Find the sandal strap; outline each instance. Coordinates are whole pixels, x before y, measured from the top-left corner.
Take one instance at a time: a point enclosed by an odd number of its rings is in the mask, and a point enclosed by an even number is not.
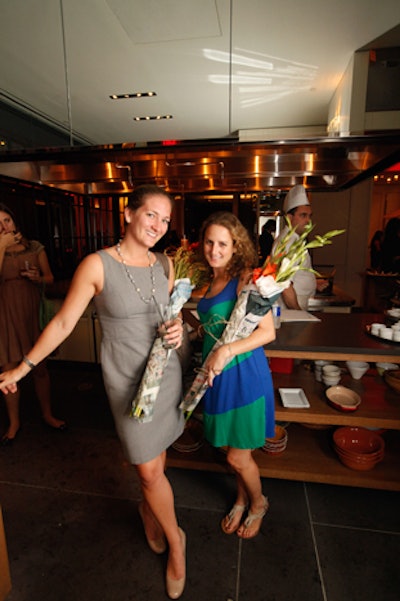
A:
[[[221,522],[221,528],[225,534],[231,534],[236,531],[240,524],[239,521],[234,529],[232,525],[236,515],[238,514],[242,515],[247,509],[247,505],[235,504],[227,515],[223,519]]]
[[[229,523],[235,517],[237,513],[244,513],[245,510],[246,512],[247,506],[248,505],[235,504],[227,515]]]
[[[249,528],[253,522],[254,521],[258,519],[262,519],[265,515],[267,512],[269,508],[269,501],[267,497],[263,497],[264,499],[264,506],[262,510],[257,513],[252,513],[249,511],[247,516],[243,523],[243,524],[245,528]]]

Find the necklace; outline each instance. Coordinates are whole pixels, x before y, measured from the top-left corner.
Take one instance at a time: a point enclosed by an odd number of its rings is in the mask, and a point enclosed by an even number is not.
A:
[[[140,289],[137,285],[132,275],[128,269],[125,260],[121,251],[121,247],[120,240],[116,246],[116,250],[119,257],[120,257],[121,263],[126,274],[131,283],[134,287],[137,293],[140,298],[144,303],[148,304],[154,299],[155,289],[155,278],[152,264],[150,258],[150,252],[148,249],[147,254],[149,262],[151,282],[151,294],[150,298],[145,298],[142,294]]]

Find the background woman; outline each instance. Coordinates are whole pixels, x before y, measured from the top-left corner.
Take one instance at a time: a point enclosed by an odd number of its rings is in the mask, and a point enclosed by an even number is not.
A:
[[[87,256],[78,267],[65,300],[60,310],[43,332],[37,343],[16,369],[0,375],[0,389],[14,393],[16,382],[26,375],[32,366],[39,362],[66,339],[93,297],[102,328],[101,363],[105,386],[117,431],[128,460],[135,465],[143,495],[139,508],[149,546],[156,553],[164,552],[168,541],[169,549],[166,577],[167,594],[172,598],[178,598],[183,591],[185,580],[185,533],[178,527],[174,506],[173,492],[165,474],[166,449],[182,434],[184,423],[183,415],[178,407],[181,395],[181,368],[176,352],[172,352],[164,374],[161,389],[156,402],[152,422],[141,423],[129,416],[132,401],[135,397],[159,324],[159,315],[156,304],[167,304],[174,282],[174,270],[170,259],[168,281],[160,257],[149,251],[167,231],[172,209],[172,201],[168,194],[156,186],[141,186],[134,191],[125,210],[125,236],[117,245]],[[179,347],[182,336],[182,321],[178,318],[168,326],[168,332],[165,336],[166,342]]]
[[[382,270],[386,273],[400,273],[400,217],[393,217],[388,222],[384,230],[382,245]]]
[[[265,437],[274,436],[274,397],[270,370],[262,347],[275,339],[275,333],[271,311],[262,319],[258,327],[247,338],[223,345],[214,352],[209,354],[215,342],[221,335],[243,286],[249,281],[251,270],[258,262],[254,247],[245,228],[233,214],[226,212],[212,214],[204,223],[200,233],[200,244],[205,259],[212,271],[212,281],[204,297],[200,301],[197,308],[204,332],[203,359],[207,357],[208,381],[210,385],[203,398],[203,412],[205,436],[212,445],[217,447],[228,446],[227,461],[236,473],[237,485],[237,497],[233,508],[220,524],[226,534],[236,532],[241,538],[252,538],[258,534],[262,520],[268,508],[268,500],[263,496],[258,466],[252,456],[252,449],[260,447],[265,443]]]
[[[383,230],[377,230],[374,234],[371,240],[370,247],[370,267],[375,270],[380,271],[382,266],[382,248],[383,234]]]
[[[42,286],[53,282],[53,277],[44,247],[40,242],[26,239],[20,231],[12,211],[0,202],[0,367],[5,371],[17,366],[26,352],[31,348],[40,335],[39,318],[39,306]],[[51,403],[50,378],[46,365],[43,360],[32,373],[36,394],[39,400],[43,419],[46,424],[55,429],[62,430],[66,428],[66,423],[52,416]],[[19,390],[5,396],[6,406],[9,419],[8,429],[1,439],[1,445],[6,446],[13,442],[20,428],[19,406],[20,394]]]

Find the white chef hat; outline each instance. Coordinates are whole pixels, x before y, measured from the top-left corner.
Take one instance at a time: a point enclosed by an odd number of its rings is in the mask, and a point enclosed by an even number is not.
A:
[[[310,204],[304,186],[300,185],[296,185],[290,189],[284,200],[283,207],[283,211],[286,213],[299,206],[308,205]]]

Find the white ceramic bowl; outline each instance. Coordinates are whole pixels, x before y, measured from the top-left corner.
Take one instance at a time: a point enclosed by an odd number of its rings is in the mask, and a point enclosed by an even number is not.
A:
[[[322,371],[323,376],[329,377],[332,376],[336,376],[340,375],[340,368],[335,365],[331,364],[329,365],[323,366]]]
[[[325,385],[329,387],[335,386],[338,384],[339,384],[341,377],[340,375],[336,376],[322,376],[322,380]]]
[[[379,375],[383,377],[384,372],[390,370],[398,369],[398,365],[393,363],[382,362],[378,362],[375,364]]]
[[[382,327],[380,331],[380,337],[388,340],[392,340],[393,338],[393,331],[391,327]]]
[[[315,367],[318,367],[322,369],[323,366],[325,365],[332,364],[328,361],[324,360],[315,360],[314,363]]]
[[[366,373],[369,368],[369,363],[365,362],[357,361],[348,361],[347,360],[346,365],[353,379],[361,379],[362,376]]]

